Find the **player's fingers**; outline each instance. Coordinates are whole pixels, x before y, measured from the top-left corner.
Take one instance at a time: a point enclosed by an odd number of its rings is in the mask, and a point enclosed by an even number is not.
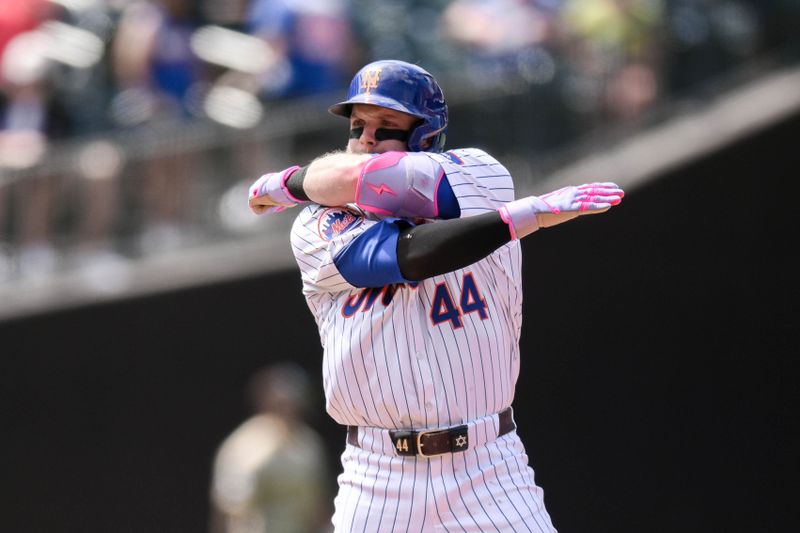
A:
[[[293,207],[297,204],[291,203],[284,203],[276,201],[275,199],[268,195],[264,195],[262,196],[251,196],[248,201],[248,202],[251,207],[257,205],[268,207],[273,207],[277,206],[286,207]]]
[[[260,179],[250,187],[250,191],[249,198],[256,198],[262,195],[262,189],[265,182],[262,177],[262,179]]]
[[[578,207],[578,211],[582,212],[590,210],[605,210],[620,203],[622,199],[618,196],[610,196],[600,195],[596,196],[592,195],[588,195],[577,201]]]
[[[578,195],[613,195],[622,197],[624,196],[624,192],[621,188],[617,187],[607,186],[582,186],[579,190]]]
[[[271,207],[275,206],[282,205],[269,196],[265,196],[251,197],[249,200],[250,205],[259,205],[267,207]]]
[[[607,196],[616,196],[620,198],[624,197],[624,190],[615,184],[610,182],[606,182],[604,183],[598,183],[586,184],[578,187],[579,191],[579,195],[584,194],[588,195]]]
[[[598,202],[613,205],[618,205],[622,200],[622,196],[613,194],[605,194],[601,195],[597,195],[586,199],[591,202]]]
[[[616,183],[612,182],[593,182],[585,184],[579,186],[579,188],[605,188],[622,189]]]
[[[286,209],[286,207],[280,206],[271,206],[257,205],[250,208],[257,215],[278,213]]]
[[[622,197],[616,194],[609,194],[603,193],[601,194],[585,194],[579,195],[576,199],[577,202],[584,203],[601,203],[613,205],[617,205],[621,203]]]
[[[599,203],[582,203],[579,211],[581,215],[596,214],[602,213],[610,209],[611,205],[607,204]]]

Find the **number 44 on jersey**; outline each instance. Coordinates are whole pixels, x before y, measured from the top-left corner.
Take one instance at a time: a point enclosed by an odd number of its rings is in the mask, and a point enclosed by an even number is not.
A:
[[[460,289],[460,294],[457,305],[447,284],[443,282],[437,285],[434,291],[430,317],[433,324],[438,325],[449,321],[455,329],[463,326],[461,316],[476,311],[483,321],[488,317],[486,301],[481,295],[473,276],[471,272],[464,275]]]
[[[445,281],[436,285],[431,304],[430,319],[434,327],[450,321],[453,328],[459,328],[463,326],[462,317],[467,314],[475,312],[483,320],[488,319],[487,305],[486,301],[481,294],[471,272],[467,272],[463,277],[460,286],[456,288],[458,297],[453,297],[454,293]],[[397,290],[405,285],[401,284],[382,287],[364,289],[347,299],[342,308],[342,315],[346,318],[351,318],[357,311],[366,312],[372,308],[381,295],[381,303],[384,307],[390,304]],[[416,289],[417,283],[408,285],[412,289]]]

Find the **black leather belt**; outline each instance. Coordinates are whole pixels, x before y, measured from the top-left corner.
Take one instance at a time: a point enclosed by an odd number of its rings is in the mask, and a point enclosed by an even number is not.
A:
[[[469,448],[468,425],[461,425],[448,428],[416,431],[412,430],[388,430],[398,456],[418,456],[429,457],[449,453],[464,451]],[[516,429],[511,408],[509,407],[498,413],[498,438]],[[347,433],[347,443],[359,447],[358,426],[348,426]]]

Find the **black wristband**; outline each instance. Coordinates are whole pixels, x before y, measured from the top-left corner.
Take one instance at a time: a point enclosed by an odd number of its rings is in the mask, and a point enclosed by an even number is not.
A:
[[[304,191],[303,184],[305,175],[310,165],[307,165],[302,167],[290,175],[286,182],[286,187],[292,196],[299,200],[306,201],[311,201]]]

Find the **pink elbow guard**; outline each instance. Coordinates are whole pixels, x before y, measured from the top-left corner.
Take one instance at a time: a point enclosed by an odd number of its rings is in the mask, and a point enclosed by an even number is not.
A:
[[[365,211],[383,215],[411,218],[436,218],[439,213],[437,199],[437,191],[444,174],[444,170],[439,163],[425,154],[412,152],[387,152],[373,157],[363,165],[356,192],[356,204]]]

